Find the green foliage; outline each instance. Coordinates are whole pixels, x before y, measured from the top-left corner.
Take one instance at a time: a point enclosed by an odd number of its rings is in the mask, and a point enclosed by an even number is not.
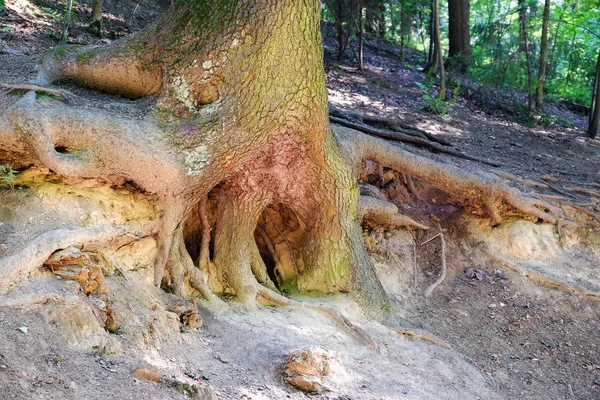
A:
[[[0,0],[0,11],[4,8],[5,4],[5,1],[4,0]]]
[[[453,91],[453,96],[445,101],[441,99],[439,95],[433,88],[433,78],[428,75],[424,83],[416,82],[415,83],[424,93],[421,98],[426,104],[418,108],[434,113],[444,120],[450,120],[450,114],[460,90],[460,84],[456,85]]]
[[[15,176],[16,178],[17,171],[13,169],[13,166],[4,165],[0,165],[0,186],[7,186],[11,188],[12,189],[14,188]]]

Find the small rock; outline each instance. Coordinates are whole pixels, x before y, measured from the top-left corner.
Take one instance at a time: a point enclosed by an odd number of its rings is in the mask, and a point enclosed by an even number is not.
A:
[[[493,309],[497,307],[497,305],[493,303],[489,305],[488,308]]]
[[[17,329],[23,333],[28,333],[28,327],[24,326],[20,327]]]
[[[284,381],[288,384],[306,392],[313,393],[319,393],[328,390],[323,384],[323,377],[329,375],[331,371],[331,361],[336,358],[332,353],[325,349],[320,347],[310,347],[306,349],[295,351],[289,356],[284,368]]]

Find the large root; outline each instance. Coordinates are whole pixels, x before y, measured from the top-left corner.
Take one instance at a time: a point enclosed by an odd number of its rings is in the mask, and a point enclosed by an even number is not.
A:
[[[491,220],[491,225],[499,225],[502,221],[501,207],[505,204],[512,207],[524,215],[530,215],[549,223],[555,224],[558,219],[559,210],[545,201],[527,197],[517,190],[506,185],[502,180],[495,176],[482,171],[470,172],[464,169],[459,169],[451,165],[446,165],[406,151],[381,139],[366,135],[355,130],[341,127],[334,127],[333,129],[349,162],[353,164],[356,177],[363,161],[372,160],[386,167],[391,168],[442,190],[454,197],[458,201],[482,207],[486,210]]]
[[[5,294],[39,267],[56,251],[71,246],[83,248],[93,251],[115,241],[122,245],[132,242],[135,238],[127,234],[123,228],[114,226],[97,226],[84,228],[52,230],[41,234],[35,238],[19,252],[13,255],[0,259],[0,294]]]

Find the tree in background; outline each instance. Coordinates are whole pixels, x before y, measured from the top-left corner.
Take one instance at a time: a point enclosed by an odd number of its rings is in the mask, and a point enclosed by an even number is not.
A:
[[[592,92],[591,109],[589,117],[589,122],[587,134],[592,139],[596,138],[597,133],[600,125],[600,54],[598,58],[595,77]]]
[[[453,69],[456,69],[465,74],[471,61],[472,53],[470,39],[470,5],[469,0],[448,0],[448,31],[449,47],[448,60]]]
[[[545,0],[543,16],[543,20],[542,35],[540,45],[539,65],[538,76],[538,82],[536,94],[536,108],[541,111],[543,107],[544,99],[544,87],[546,79],[546,64],[547,60],[548,38],[548,29],[550,9],[550,0]]]
[[[99,38],[102,37],[102,18],[103,20],[102,11],[102,0],[93,0],[92,9],[92,16],[91,21],[88,27],[88,31]]]

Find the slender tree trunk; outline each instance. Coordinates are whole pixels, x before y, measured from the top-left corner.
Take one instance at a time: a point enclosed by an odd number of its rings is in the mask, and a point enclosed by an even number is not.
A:
[[[72,20],[71,15],[73,3],[73,0],[67,0],[64,18],[63,21],[63,29],[61,39],[61,44],[66,44],[68,39],[68,33],[71,23]]]
[[[463,73],[467,71],[472,53],[470,41],[470,4],[469,0],[448,0],[449,30],[449,60],[452,66]]]
[[[436,63],[435,54],[435,34],[434,27],[435,23],[434,22],[437,17],[436,12],[435,4],[435,0],[431,0],[431,12],[429,22],[429,48],[428,53],[427,64],[430,65],[429,69],[436,68],[431,65]]]
[[[92,8],[92,16],[91,21],[88,27],[88,31],[94,35],[100,38],[102,35],[102,0],[94,0]]]
[[[358,41],[358,58],[359,68],[362,73],[364,73],[364,65],[363,61],[364,53],[364,37],[363,4],[363,0],[358,0],[358,30],[359,34]]]
[[[337,30],[338,50],[338,55],[337,57],[338,61],[342,61],[343,59],[345,49],[344,38],[344,32],[342,23],[343,19],[343,0],[337,0],[336,15]]]
[[[434,21],[434,35],[436,47],[436,57],[440,70],[440,91],[439,96],[440,100],[445,101],[446,99],[445,73],[443,58],[443,54],[441,46],[440,30],[439,25],[439,0],[434,0],[434,4],[435,12],[436,17]]]
[[[406,25],[407,20],[406,22],[405,12],[406,0],[401,0],[400,3],[400,32],[401,42],[400,61],[403,62],[405,61],[405,47]]]
[[[520,30],[521,48],[525,55],[526,66],[527,72],[527,82],[528,104],[528,110],[529,114],[531,114],[533,107],[532,80],[531,61],[530,62],[529,44],[527,28],[527,6],[525,0],[519,0],[520,10],[519,9],[520,16]]]
[[[600,54],[599,54],[594,82],[593,86],[592,97],[591,111],[590,112],[588,129],[587,133],[589,137],[593,139],[596,138],[597,132],[600,125],[600,63]]]
[[[547,42],[548,44],[548,30],[550,6],[550,0],[545,0],[543,19],[542,35],[540,47],[539,65],[538,82],[537,90],[536,95],[536,108],[541,111],[543,107],[544,95],[544,87],[546,76]]]

